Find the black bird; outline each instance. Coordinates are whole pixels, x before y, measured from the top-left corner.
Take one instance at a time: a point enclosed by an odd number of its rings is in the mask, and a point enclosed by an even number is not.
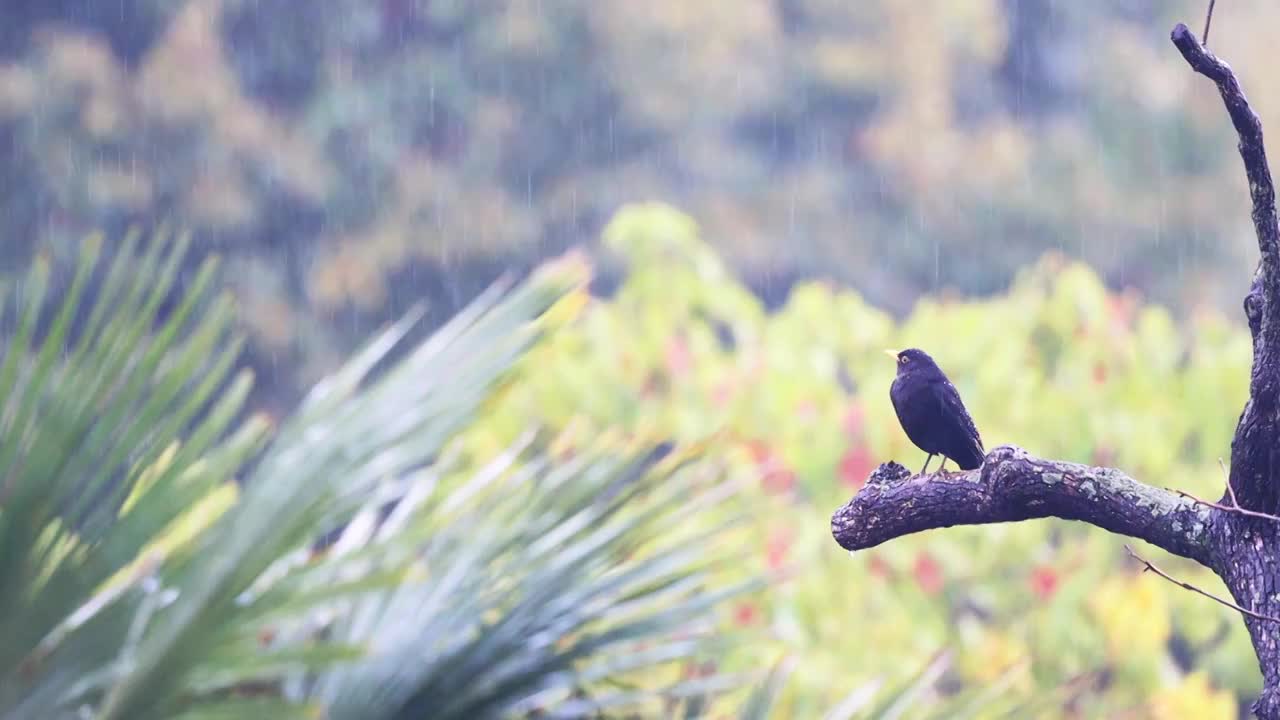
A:
[[[900,351],[886,350],[897,361],[897,375],[890,388],[890,396],[902,428],[913,443],[928,454],[920,474],[923,474],[934,455],[943,455],[943,460],[938,469],[942,470],[948,457],[965,470],[978,469],[982,464],[985,453],[977,428],[964,406],[957,390],[930,356],[921,350],[912,348]]]

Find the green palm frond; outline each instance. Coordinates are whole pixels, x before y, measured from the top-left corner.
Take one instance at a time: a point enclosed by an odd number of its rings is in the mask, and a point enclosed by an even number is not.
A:
[[[687,529],[690,515],[718,507],[731,495],[730,487],[708,476],[707,467],[650,462],[651,453],[600,448],[584,450],[570,463],[558,466],[540,454],[519,463],[520,446],[506,452],[506,469],[487,468],[430,480],[430,494],[405,522],[407,532],[424,534],[421,577],[386,596],[366,600],[333,629],[338,638],[368,641],[371,653],[362,662],[333,669],[309,688],[332,718],[495,717],[536,711],[543,717],[568,717],[653,701],[653,695],[620,692],[613,686],[639,674],[668,677],[663,694],[670,699],[693,691],[697,683],[679,681],[678,664],[695,660],[706,653],[711,611],[721,600],[747,589],[746,585],[715,586],[714,564],[732,562],[732,553],[714,547],[724,528],[694,534]]]
[[[186,249],[186,239],[157,238],[141,256],[131,235],[105,270],[98,263],[101,239],[87,241],[78,270],[59,304],[46,297],[51,269],[38,261],[28,277],[5,295],[20,319],[0,370],[0,616],[0,708],[21,708],[52,687],[42,682],[51,663],[67,686],[74,672],[91,670],[95,648],[81,646],[83,661],[64,648],[112,601],[128,596],[128,571],[151,541],[239,468],[239,462],[218,462],[229,455],[244,456],[262,439],[262,428],[252,424],[226,438],[249,389],[248,375],[230,377],[239,342],[230,333],[231,308],[228,299],[211,297],[214,262],[205,263],[185,291],[181,304],[161,318],[160,310],[174,286]],[[85,287],[94,279],[100,280],[94,306],[73,337],[70,331]],[[125,503],[142,481],[149,485],[145,503]]]
[[[710,650],[712,609],[745,586],[727,586],[718,573],[731,558],[724,526],[694,534],[691,513],[718,512],[731,493],[712,464],[656,460],[650,451],[602,442],[567,461],[550,457],[532,431],[495,458],[470,458],[449,448],[546,326],[547,311],[585,280],[584,268],[569,262],[552,264],[515,287],[498,285],[416,347],[405,347],[417,313],[391,327],[313,392],[276,433],[261,418],[238,422],[251,379],[232,374],[238,349],[228,301],[212,297],[213,263],[206,263],[185,289],[181,303],[159,317],[182,264],[185,241],[157,242],[140,252],[132,237],[103,272],[92,242],[69,290],[51,310],[43,294],[49,271],[40,265],[12,296],[21,318],[1,368],[0,623],[0,718],[294,717],[485,717],[534,712],[563,717],[706,697],[735,681],[681,671]],[[70,333],[85,285],[97,272],[101,289],[86,320]],[[337,542],[318,555],[311,551],[316,537],[340,529]]]
[[[738,714],[739,720],[766,720],[774,706],[796,664],[795,659],[787,658],[775,665],[763,681],[759,682],[753,689]]]

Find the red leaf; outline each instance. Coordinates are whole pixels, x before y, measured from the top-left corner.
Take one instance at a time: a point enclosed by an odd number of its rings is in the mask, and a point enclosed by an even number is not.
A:
[[[863,408],[861,404],[855,401],[850,403],[845,413],[843,420],[843,428],[846,435],[852,439],[861,438],[863,430],[865,417]]]
[[[763,484],[766,491],[775,494],[785,494],[794,490],[796,483],[796,477],[793,471],[783,468],[778,468],[770,471],[765,474],[763,480]]]
[[[924,552],[917,554],[913,573],[918,584],[926,594],[935,595],[941,591],[945,582],[943,576],[941,567],[930,553]]]
[[[740,626],[748,626],[756,624],[759,618],[759,612],[757,608],[753,603],[747,602],[741,602],[736,607],[734,611],[734,622]]]
[[[1059,576],[1056,570],[1047,566],[1039,566],[1032,570],[1029,580],[1032,592],[1042,601],[1047,601],[1054,595],[1059,583]]]
[[[750,440],[746,444],[753,460],[758,464],[762,464],[770,457],[772,453],[769,447],[763,441],[757,440]]]
[[[1130,288],[1119,294],[1108,295],[1107,302],[1108,314],[1115,328],[1124,329],[1131,327],[1134,322],[1141,303],[1141,297],[1136,290]]]
[[[784,464],[781,458],[770,451],[760,462],[762,473],[762,484],[767,493],[784,494],[793,491],[796,485],[796,477],[794,472]]]
[[[873,469],[873,461],[867,447],[862,444],[856,444],[848,449],[842,457],[839,464],[838,474],[843,484],[855,490],[860,489]]]
[[[773,571],[780,570],[787,560],[792,542],[792,537],[790,531],[774,530],[769,535],[766,542],[766,560],[768,568]]]
[[[883,560],[879,554],[872,554],[868,561],[868,570],[872,576],[884,580],[891,580],[893,576],[893,569]]]

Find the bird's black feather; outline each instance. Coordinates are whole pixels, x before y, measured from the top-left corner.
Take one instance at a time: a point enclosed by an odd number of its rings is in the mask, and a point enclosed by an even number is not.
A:
[[[898,373],[890,389],[890,396],[901,425],[913,443],[931,456],[939,454],[956,462],[962,469],[971,470],[981,466],[985,453],[980,436],[955,387],[926,353],[916,348],[898,353]]]

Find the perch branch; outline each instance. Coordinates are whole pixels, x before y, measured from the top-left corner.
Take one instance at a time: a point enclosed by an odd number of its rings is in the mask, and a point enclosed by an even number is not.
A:
[[[1139,483],[1116,470],[1035,458],[1016,446],[1001,446],[991,452],[980,470],[915,477],[897,462],[880,465],[863,488],[832,516],[832,532],[838,544],[849,550],[865,549],[904,535],[941,527],[996,523],[1050,517],[1082,521],[1116,533],[1139,538],[1170,552],[1209,565],[1208,529],[1211,510],[1164,490]]]
[[[1127,543],[1124,548],[1131,557],[1145,566],[1144,571],[1150,571],[1170,582],[1184,589],[1194,592],[1250,617],[1267,622],[1280,623],[1280,618],[1262,614],[1249,610],[1235,603],[1215,595],[1187,582],[1179,580],[1171,576],[1149,561],[1135,553]]]

